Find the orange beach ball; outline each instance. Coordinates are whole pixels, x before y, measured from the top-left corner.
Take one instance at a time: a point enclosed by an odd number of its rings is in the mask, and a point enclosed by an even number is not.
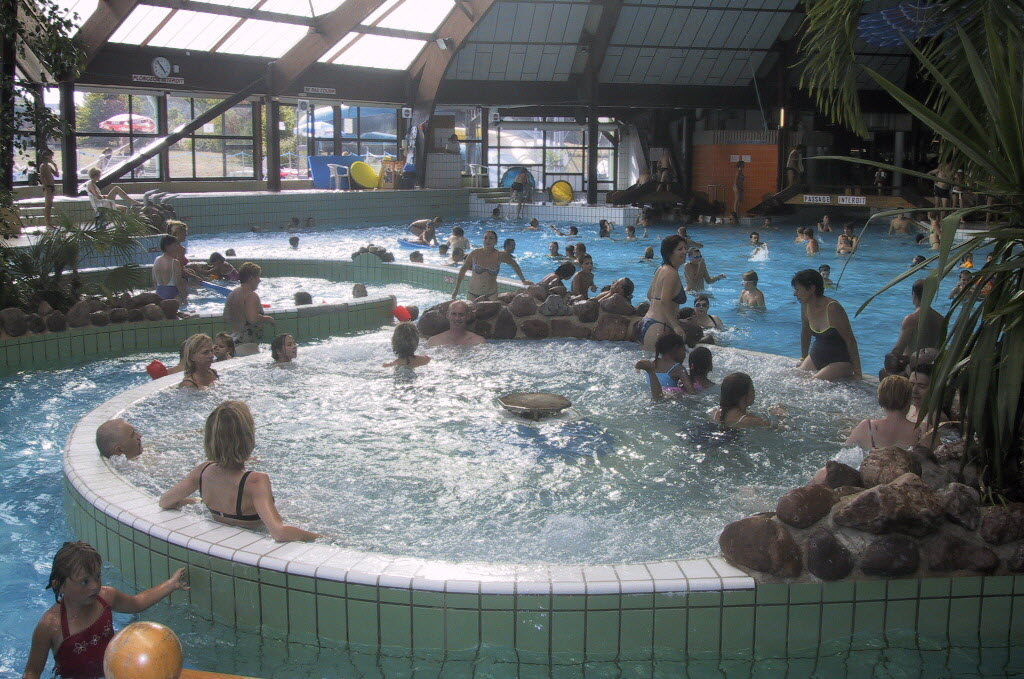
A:
[[[183,657],[181,645],[176,635],[170,628],[155,622],[142,621],[129,624],[114,636],[109,643],[104,655],[104,674],[107,679],[178,679],[183,667]]]

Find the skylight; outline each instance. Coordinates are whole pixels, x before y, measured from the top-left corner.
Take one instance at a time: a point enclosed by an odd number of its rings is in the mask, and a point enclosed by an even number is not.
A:
[[[454,0],[389,0],[364,20],[363,25],[428,33],[434,33],[455,6]]]
[[[76,29],[81,27],[95,11],[98,5],[98,0],[57,0],[56,4],[62,9],[69,10],[69,16],[72,20]],[[72,15],[77,13],[78,17],[76,20]]]
[[[149,42],[149,46],[204,51],[210,51],[239,20],[237,17],[226,16],[182,10],[177,10]]]
[[[238,29],[233,32],[217,50],[218,53],[227,53],[261,57],[276,58],[281,57],[310,30],[305,26],[252,19],[247,19]]]
[[[331,63],[342,65],[399,70],[407,69],[416,58],[426,44],[426,40],[419,40],[357,33],[354,38],[348,36],[335,47],[340,49],[347,40],[349,45]],[[327,54],[336,54],[338,49],[333,49]]]
[[[336,9],[347,0],[267,0],[259,9],[263,11],[310,17],[310,5],[312,5],[313,15],[320,16]]]
[[[128,17],[121,24],[111,37],[110,42],[140,45],[149,35],[172,10],[166,8],[141,5],[136,7]]]
[[[245,9],[255,9],[260,4],[261,0],[192,0],[197,3]]]

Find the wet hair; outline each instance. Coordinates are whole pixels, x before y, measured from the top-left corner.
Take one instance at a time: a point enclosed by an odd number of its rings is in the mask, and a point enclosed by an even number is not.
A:
[[[654,251],[653,246],[648,246],[645,250],[643,257],[645,259],[653,259],[654,255]]]
[[[448,254],[449,250],[449,244],[443,243],[438,245],[438,254],[443,256]]]
[[[298,247],[300,240],[298,236],[293,236],[289,237],[288,241],[291,247],[296,248]]]
[[[451,253],[451,257],[453,261],[459,261],[465,258],[465,252],[463,248],[457,247],[452,249]]]
[[[238,268],[239,280],[242,284],[246,282],[251,278],[260,276],[262,270],[260,266],[252,262],[245,262]]]
[[[416,326],[410,322],[403,322],[395,327],[391,340],[391,345],[394,352],[397,357],[403,359],[413,358],[419,343],[419,335]]]
[[[575,247],[575,252],[578,258],[583,254],[586,254],[587,248],[584,243],[577,243]]]
[[[313,303],[312,298],[310,293],[306,291],[299,291],[294,294],[294,304],[297,306],[311,305]]]
[[[655,345],[655,359],[673,352],[679,348],[683,348],[685,352],[686,344],[685,339],[679,335],[673,332],[667,332],[659,337]]]
[[[686,320],[692,317],[695,312],[693,307],[683,307],[679,309],[677,316],[680,320]]]
[[[409,254],[409,258],[410,262],[418,263],[422,263],[424,261],[422,252],[417,250]]]
[[[627,225],[625,228],[626,233],[629,234],[635,234],[636,228],[634,225]]]
[[[818,271],[811,269],[806,269],[798,272],[791,278],[791,286],[799,285],[808,288],[813,288],[817,296],[822,296],[824,293],[824,279]]]
[[[452,235],[459,237],[463,237],[465,232],[463,228],[458,226],[452,227]]]
[[[925,279],[918,279],[913,283],[912,288],[912,296],[919,300],[923,299],[923,295],[925,283]]]
[[[695,307],[698,301],[702,301],[707,302],[709,308],[710,306],[710,299],[708,295],[702,294],[695,295],[694,302]]]
[[[102,566],[102,558],[96,549],[84,541],[64,542],[64,543],[54,556],[46,587],[53,590],[56,602],[60,602],[63,596],[61,590],[68,579],[79,573],[84,573],[95,577],[100,575]]]
[[[742,275],[742,279],[744,282],[751,281],[756,284],[759,280],[758,274],[755,271],[751,270],[746,272]]]
[[[677,234],[666,237],[661,243],[660,250],[663,262],[663,265],[671,266],[671,258],[672,254],[679,245],[684,242],[684,238]]]
[[[753,381],[747,373],[735,372],[726,376],[722,381],[720,389],[720,409],[718,415],[719,421],[723,423],[728,412],[739,407],[742,400],[753,388]]]
[[[571,262],[566,262],[559,265],[554,272],[559,279],[563,280],[571,278],[575,274],[576,270],[575,266]]]
[[[927,234],[922,233],[918,233],[915,237],[915,243],[919,244],[924,240],[928,238]]]
[[[214,339],[216,344],[217,340],[223,342],[227,348],[230,357],[234,357],[236,349],[233,337],[227,333],[221,332],[216,335]],[[296,293],[296,297],[301,294],[304,294],[308,295],[308,293]],[[296,299],[296,306],[299,304],[298,299]]]
[[[809,228],[806,228],[804,232],[807,237],[813,238],[814,234],[814,230],[812,228],[808,227]]]
[[[568,231],[568,235],[577,235],[578,233],[578,228],[575,226],[570,226]]]
[[[879,384],[877,391],[878,403],[884,410],[893,411],[902,411],[909,407],[912,394],[912,387],[908,379],[900,375],[891,375],[884,378]]]
[[[287,333],[282,333],[275,336],[271,343],[271,353],[272,357],[275,362],[281,362],[281,360],[284,356],[284,348],[287,338],[291,337],[291,334]]]
[[[625,277],[621,279],[623,282],[621,288],[621,292],[627,299],[631,301],[635,290],[635,284],[629,277]]]
[[[492,211],[492,217],[499,216],[500,216],[501,212],[500,208],[499,207],[495,207]]]
[[[503,249],[507,249],[510,245],[514,247],[516,243],[515,239],[511,238],[506,238],[503,244]]]
[[[823,271],[823,270],[829,272],[831,271],[831,267],[827,264],[824,264],[818,267],[818,269],[819,273]]]
[[[211,337],[202,333],[198,333],[189,337],[185,342],[182,348],[184,363],[184,367],[183,371],[185,375],[190,375],[194,373],[196,366],[195,367],[194,357],[203,346],[208,343],[212,348],[213,341]]]
[[[169,235],[164,235],[160,240],[160,250],[165,253],[166,253],[171,246],[178,243],[178,239],[173,236]]]
[[[702,327],[690,321],[684,321],[680,324],[683,329],[687,345],[692,348],[697,346],[698,343],[700,343],[704,336],[704,332]],[[690,309],[691,315],[692,317],[692,309]]]
[[[226,261],[224,257],[220,252],[214,252],[209,256],[208,261],[210,263],[218,264]]]
[[[706,378],[713,368],[712,355],[710,351],[707,347],[700,346],[693,349],[689,355],[688,362],[689,370],[691,377],[702,378]]]
[[[249,408],[244,402],[229,400],[221,403],[213,410],[206,420],[204,431],[204,450],[207,458],[222,467],[231,468],[241,468],[251,455],[255,445],[255,424]]]
[[[581,258],[580,256],[578,260],[581,265],[586,262],[590,262],[592,265],[593,261],[593,257],[592,256],[588,254],[584,254]]]
[[[926,261],[926,257],[922,255],[916,255],[912,261],[912,267],[922,263]],[[966,271],[961,271],[961,275],[965,273],[971,273]]]
[[[750,237],[757,236],[758,236],[759,239],[759,233],[756,231],[752,231],[749,235]]]
[[[575,253],[575,246],[571,244],[567,244],[565,247],[565,254],[570,257],[574,257]]]
[[[494,238],[496,242],[498,237],[497,234],[494,230],[486,230],[483,235],[485,239],[489,233],[490,234],[494,237]]]

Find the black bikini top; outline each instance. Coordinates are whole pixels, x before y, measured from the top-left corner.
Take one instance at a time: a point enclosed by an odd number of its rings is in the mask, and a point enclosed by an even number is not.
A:
[[[259,521],[261,517],[257,514],[248,515],[242,514],[242,503],[244,486],[248,477],[252,472],[249,470],[244,473],[239,482],[236,499],[236,510],[235,514],[226,514],[213,509],[204,501],[210,513],[223,518],[241,521]],[[214,462],[208,462],[203,468],[200,475],[199,484],[200,497],[202,497],[202,477],[206,470]]]

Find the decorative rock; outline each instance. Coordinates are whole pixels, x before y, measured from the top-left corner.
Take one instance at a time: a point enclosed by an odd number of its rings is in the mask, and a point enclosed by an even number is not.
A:
[[[802,556],[799,547],[786,528],[773,520],[770,514],[760,514],[736,521],[727,525],[719,537],[719,544],[726,559],[736,565],[782,577],[798,577],[802,570]]]
[[[833,489],[848,486],[863,488],[860,472],[845,464],[833,460],[827,462],[825,466],[818,471],[809,483],[823,485]]]
[[[410,317],[410,321],[415,321],[419,316],[419,310],[418,306],[414,305],[405,305],[406,309],[408,312]]]
[[[554,284],[549,286],[549,293],[553,295],[558,295],[562,297],[567,296],[568,292],[567,288],[561,284]]]
[[[145,316],[142,309],[128,309],[128,322],[136,322],[144,320]]]
[[[89,314],[90,323],[95,326],[102,327],[109,325],[109,315],[104,311],[95,311]]]
[[[446,331],[450,328],[449,322],[443,313],[435,309],[430,309],[424,313],[418,322],[417,326],[420,334],[428,338]]]
[[[889,447],[871,451],[864,459],[861,464],[860,471],[864,487],[869,488],[882,484],[886,484],[909,472],[921,476],[921,464],[906,450],[896,447]]]
[[[90,313],[105,310],[105,304],[101,300],[94,298],[89,298],[84,300],[88,305]]]
[[[91,313],[88,302],[81,300],[72,305],[66,316],[68,325],[73,328],[89,326],[89,314]]]
[[[36,313],[41,317],[44,317],[53,311],[53,309],[50,304],[44,300],[39,302]]]
[[[500,310],[493,322],[493,338],[497,340],[513,339],[516,335],[518,330],[515,319],[511,311],[506,307]]]
[[[368,294],[365,284],[358,283],[353,286],[352,293],[353,298],[361,298],[366,297]]]
[[[866,490],[862,487],[856,486],[841,486],[835,489],[837,495],[841,498],[860,493]]]
[[[939,493],[944,505],[946,518],[954,523],[972,531],[978,528],[980,521],[980,497],[978,491],[966,485],[954,482],[949,484],[945,490]]]
[[[152,292],[145,292],[132,297],[128,309],[140,309],[150,304],[159,304],[162,299],[160,296]]]
[[[932,570],[938,572],[965,571],[982,574],[990,574],[998,568],[999,558],[994,551],[983,545],[975,544],[957,536],[941,534],[934,539],[925,544],[923,550],[928,567]]]
[[[573,311],[579,321],[583,323],[591,323],[597,321],[600,311],[600,303],[596,300],[591,299],[575,302],[572,307]]]
[[[122,323],[128,320],[128,309],[117,307],[119,308],[113,308],[109,313],[109,318],[111,323]]]
[[[1024,539],[1024,503],[1015,502],[1002,506],[987,507],[983,510],[978,534],[987,542],[996,545],[1000,545],[1019,540]]]
[[[591,333],[590,329],[573,323],[571,320],[562,318],[553,318],[551,321],[551,336],[563,338],[576,338],[585,339],[590,337]]]
[[[936,461],[942,463],[954,460],[958,460],[963,456],[964,450],[964,443],[962,439],[957,440],[949,443],[943,443],[936,447],[932,454]]]
[[[549,290],[544,286],[537,284],[526,287],[525,294],[527,294],[534,298],[538,302],[542,302],[546,300],[549,295]]]
[[[808,528],[826,516],[838,500],[838,496],[832,489],[822,485],[810,485],[791,490],[778,501],[776,511],[777,518],[784,523],[800,529]]]
[[[483,301],[475,303],[475,310],[474,315],[477,320],[481,320],[490,319],[497,315],[497,314],[503,306],[500,302],[494,301]]]
[[[806,544],[806,554],[807,568],[809,572],[825,581],[832,581],[842,579],[852,572],[854,565],[854,560],[850,551],[830,532],[823,528],[819,528],[808,537]]]
[[[44,319],[47,329],[52,332],[59,332],[64,331],[67,327],[66,318],[62,312],[54,311],[45,316]]]
[[[631,323],[628,317],[615,314],[601,314],[595,327],[593,332],[592,339],[600,341],[623,341],[629,338],[631,329]]]
[[[573,310],[563,297],[551,293],[539,308],[540,314],[547,316],[568,316],[573,314]]]
[[[164,320],[165,317],[160,307],[156,304],[149,304],[142,309],[145,319],[151,321],[157,321]]]
[[[911,575],[917,571],[920,561],[920,557],[916,543],[912,538],[897,534],[892,534],[875,539],[864,551],[861,561],[861,569],[865,574],[888,577],[895,577]]]
[[[46,331],[46,324],[42,317],[39,314],[33,313],[26,316],[27,329],[33,333],[41,333]]]
[[[1017,546],[1012,553],[1007,559],[1006,563],[1009,571],[1015,573],[1019,573],[1024,572],[1024,544]]]
[[[635,314],[635,309],[623,295],[619,293],[613,293],[600,302],[600,309],[605,312],[610,313],[631,316]]]
[[[27,315],[20,309],[16,307],[9,307],[0,311],[0,324],[10,337],[18,337],[23,335],[28,331]]]
[[[235,257],[236,253],[234,249],[230,248],[224,251],[226,252],[224,253],[226,257]]]
[[[177,313],[180,307],[180,305],[177,299],[164,299],[159,305],[166,319],[173,320],[177,318]]]
[[[650,308],[650,302],[644,301],[635,306],[635,315],[641,316],[645,316],[648,312]]]
[[[525,336],[530,339],[544,339],[550,336],[550,329],[546,321],[538,319],[528,319],[522,323],[522,329]]]
[[[536,314],[538,306],[533,296],[525,293],[517,295],[512,301],[509,307],[513,315],[517,317],[524,317]]]
[[[833,519],[836,524],[875,534],[898,532],[914,536],[928,535],[938,529],[944,517],[943,503],[936,493],[916,475],[908,473],[901,476],[889,484],[876,486],[853,497],[849,502],[833,513]]]
[[[389,252],[385,252],[381,257],[381,260],[386,263],[391,263],[395,261],[395,257],[393,253]]]
[[[512,301],[519,293],[509,291],[511,292],[503,292],[498,294],[496,300],[506,305],[511,303]]]
[[[487,339],[493,339],[493,327],[491,321],[484,321],[476,320],[472,326],[471,331]]]

